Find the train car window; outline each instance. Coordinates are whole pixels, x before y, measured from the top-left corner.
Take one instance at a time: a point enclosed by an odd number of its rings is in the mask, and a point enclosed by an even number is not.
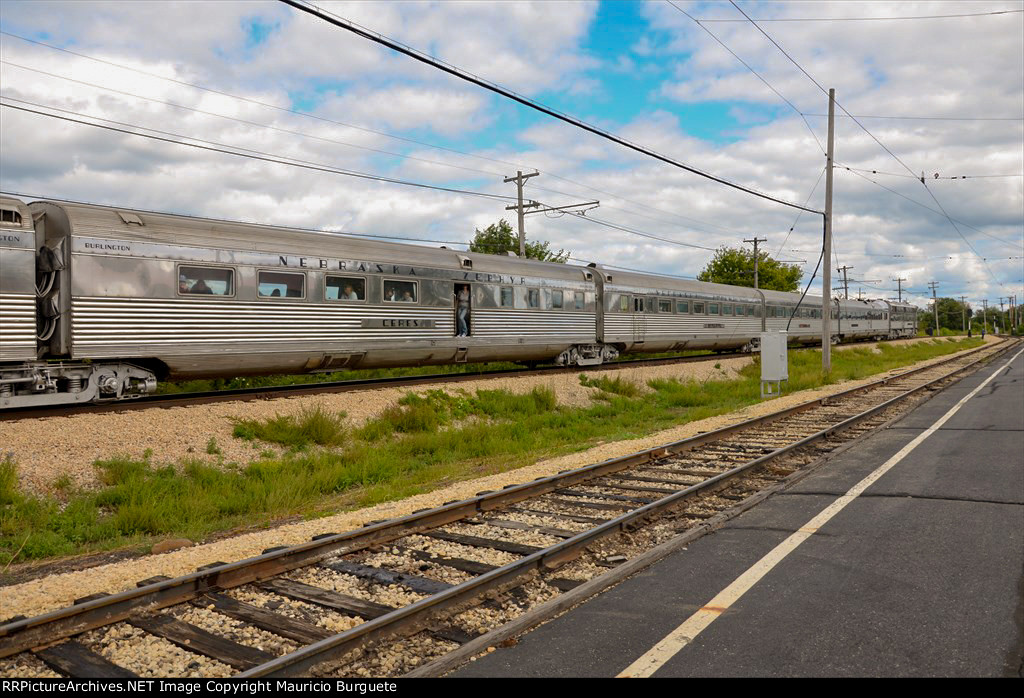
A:
[[[295,298],[305,298],[305,275],[300,273],[287,273],[263,271],[259,271],[257,293],[259,298],[278,298],[282,297]]]
[[[722,315],[733,315],[733,306],[730,304],[723,304],[722,309]]]
[[[559,309],[563,308],[563,304],[564,300],[563,295],[563,291],[559,290],[554,290],[551,292],[552,306],[553,309]]]
[[[705,313],[705,304],[702,302],[696,302],[696,300],[693,304],[693,313],[696,314],[701,314],[701,315]]]
[[[366,301],[365,282],[364,278],[354,277],[326,276],[325,297],[328,300],[355,301]]]
[[[529,308],[540,308],[540,293],[538,289],[528,289],[528,295],[527,299]]]
[[[0,210],[0,223],[6,223],[18,225],[20,226],[22,222],[22,217],[19,211],[2,207]]]
[[[233,282],[233,269],[179,266],[178,293],[184,295],[203,295],[230,296],[234,295]]]
[[[669,300],[659,300],[659,312],[670,313],[672,312],[672,302]]]
[[[575,306],[576,309],[584,309],[585,305],[585,296],[583,292],[574,292],[574,296]]]
[[[384,299],[385,302],[411,303],[416,303],[418,298],[417,289],[417,282],[385,280],[383,285]]]
[[[620,296],[620,311],[624,312],[628,312],[629,308],[629,296],[624,294]]]
[[[677,304],[677,313],[683,314],[684,313],[689,313],[689,301],[678,301]]]
[[[501,287],[500,292],[500,303],[501,307],[514,307],[514,292],[512,287]]]
[[[644,298],[640,297],[634,297],[634,312],[644,312]]]
[[[716,303],[708,303],[708,315],[720,315],[720,304]]]

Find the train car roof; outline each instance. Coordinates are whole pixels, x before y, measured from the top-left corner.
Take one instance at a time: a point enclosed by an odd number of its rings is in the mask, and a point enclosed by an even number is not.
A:
[[[375,240],[333,232],[221,220],[54,200],[32,202],[31,206],[40,209],[56,207],[67,217],[71,233],[76,235],[132,241],[173,243],[179,245],[255,251],[287,252],[294,255],[325,256],[390,263],[410,264],[514,275],[524,275],[583,281],[594,272],[591,268],[498,255],[475,253],[414,244]]]
[[[757,291],[752,288],[741,287],[656,275],[610,269],[598,266],[597,269],[603,274],[607,283],[614,286],[650,290],[669,290],[696,293],[712,293],[720,295],[760,302],[760,296]]]
[[[33,221],[31,211],[25,203],[15,198],[7,196],[0,195],[0,209],[8,211],[16,212],[21,221],[13,220],[4,220],[0,216],[0,226],[10,230],[18,230],[21,232],[33,232]]]
[[[773,303],[779,303],[783,302],[788,303],[796,302],[800,297],[800,293],[796,292],[785,292],[773,290],[761,289],[761,292],[765,295],[766,302]],[[803,304],[814,304],[820,306],[822,301],[821,297],[814,294],[807,294],[803,300]]]

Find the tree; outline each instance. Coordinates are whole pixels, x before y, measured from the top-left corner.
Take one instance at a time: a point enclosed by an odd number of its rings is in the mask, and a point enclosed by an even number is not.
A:
[[[963,332],[964,317],[966,313],[967,323],[971,322],[973,312],[969,305],[960,302],[952,298],[942,297],[937,299],[938,305],[939,327],[955,333]],[[919,313],[919,319],[920,330],[925,333],[930,329],[934,332],[934,311],[929,308]]]
[[[737,286],[754,287],[754,251],[742,248],[720,247],[712,259],[698,276],[699,281],[711,282]],[[790,292],[797,291],[803,272],[798,266],[781,263],[769,257],[767,253],[759,251],[758,276],[758,286],[762,289]]]
[[[510,251],[518,254],[519,246],[518,235],[504,218],[497,223],[492,224],[483,230],[476,229],[474,237],[470,244],[470,251],[480,253],[503,255]],[[569,258],[571,253],[561,249],[556,253],[549,250],[550,242],[532,242],[526,239],[525,248],[527,258],[550,262],[565,263]]]

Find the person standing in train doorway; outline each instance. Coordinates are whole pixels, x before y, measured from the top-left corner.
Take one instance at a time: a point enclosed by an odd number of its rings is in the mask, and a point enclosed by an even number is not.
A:
[[[465,337],[469,335],[469,325],[468,327],[470,308],[470,293],[468,285],[461,285],[456,294],[457,316],[457,337]]]

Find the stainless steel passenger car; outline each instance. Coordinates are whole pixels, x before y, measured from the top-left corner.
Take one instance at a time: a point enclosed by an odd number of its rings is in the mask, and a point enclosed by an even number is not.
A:
[[[23,360],[34,360],[36,356],[36,336],[35,233],[30,210],[21,201],[0,196],[0,362]]]
[[[624,351],[755,348],[762,329],[789,329],[791,342],[820,342],[821,298],[806,297],[798,308],[799,295],[584,267],[360,239],[342,235],[78,204],[4,199],[0,201],[0,321],[0,406],[125,399],[154,390],[157,379],[332,371],[344,367],[379,367],[501,360],[589,365],[604,362]],[[858,337],[893,331],[887,306],[835,301],[836,337]],[[457,333],[457,296],[467,286],[470,302],[468,337]]]

